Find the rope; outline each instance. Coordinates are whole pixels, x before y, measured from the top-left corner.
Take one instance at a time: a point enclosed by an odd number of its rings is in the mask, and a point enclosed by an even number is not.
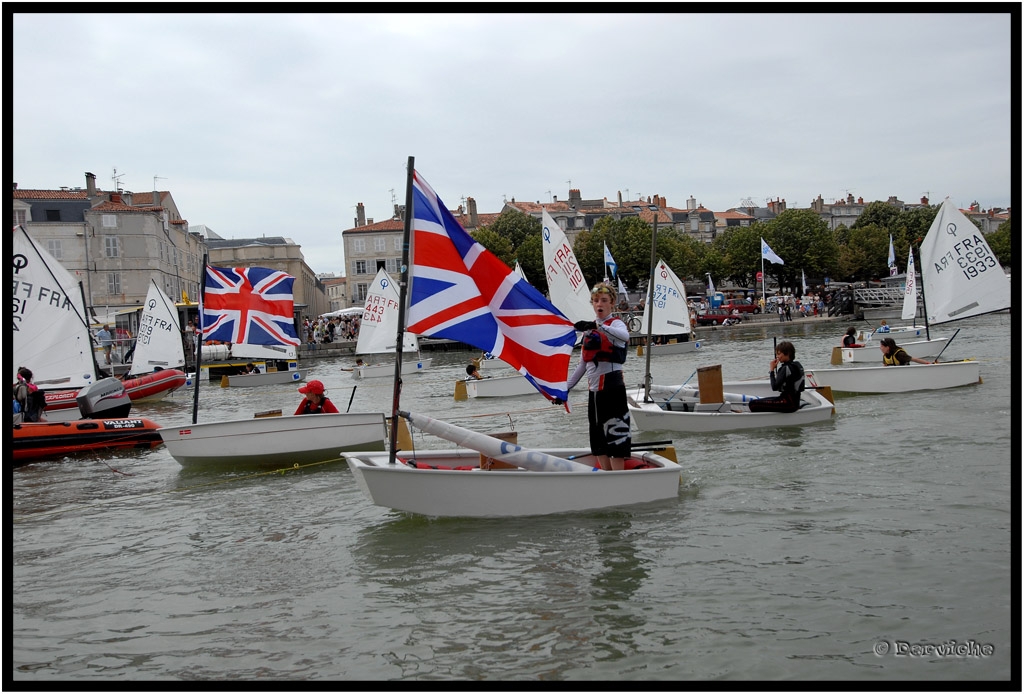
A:
[[[671,401],[686,385],[693,377],[697,373],[696,369],[683,383],[669,398],[667,398],[666,402]]]

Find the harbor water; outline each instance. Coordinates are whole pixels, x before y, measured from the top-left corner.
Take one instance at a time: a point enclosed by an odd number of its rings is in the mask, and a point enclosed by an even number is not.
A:
[[[426,518],[374,506],[361,494],[343,460],[275,472],[183,470],[164,448],[32,463],[9,471],[11,604],[7,620],[13,684],[90,685],[227,680],[269,684],[342,681],[431,682],[673,682],[847,681],[861,687],[891,681],[966,682],[1009,681],[1015,645],[1011,498],[1018,479],[1011,469],[1011,316],[1003,313],[933,328],[933,336],[959,332],[942,359],[977,358],[984,383],[950,390],[838,397],[832,421],[807,427],[702,435],[634,432],[634,442],[672,439],[683,471],[678,498],[635,507],[517,519]],[[437,353],[429,371],[405,378],[401,406],[483,432],[517,430],[520,444],[539,447],[587,445],[586,395],[581,386],[571,393],[572,414],[535,396],[456,402],[452,394],[471,353]],[[720,363],[725,381],[766,377],[774,339],[790,339],[805,368],[825,368],[847,325],[809,321],[712,332],[696,353],[651,359],[655,383],[696,383],[696,368]],[[391,379],[352,380],[350,357],[304,362],[341,411],[390,411]],[[301,398],[294,385],[230,390],[202,383],[198,421],[244,418],[269,409],[292,412]],[[132,410],[167,427],[192,422],[191,391]],[[642,382],[646,357],[627,358],[627,384]],[[446,448],[441,441],[416,433],[416,446]]]

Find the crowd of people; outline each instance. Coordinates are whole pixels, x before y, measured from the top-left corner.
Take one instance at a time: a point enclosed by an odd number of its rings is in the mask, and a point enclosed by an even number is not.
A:
[[[350,316],[346,315],[330,318],[322,316],[315,319],[305,318],[302,325],[304,338],[307,346],[311,346],[356,339],[358,335],[361,318],[357,315]]]

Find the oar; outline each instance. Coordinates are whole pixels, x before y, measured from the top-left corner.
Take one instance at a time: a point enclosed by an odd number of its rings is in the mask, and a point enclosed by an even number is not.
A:
[[[935,358],[934,357],[933,363],[938,363],[938,359],[948,346],[962,329],[958,328],[954,334],[946,343],[946,344]]]
[[[353,386],[352,390],[348,404],[348,406],[346,409],[346,413],[350,412],[351,405],[353,401],[357,386]]]

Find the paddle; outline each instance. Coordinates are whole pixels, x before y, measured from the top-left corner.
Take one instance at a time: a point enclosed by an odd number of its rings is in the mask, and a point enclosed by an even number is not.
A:
[[[938,363],[939,356],[940,356],[961,330],[959,327],[955,332],[953,336],[947,341],[945,345],[935,357],[932,363]]]
[[[357,386],[353,386],[352,390],[348,404],[348,406],[346,409],[346,413],[350,412],[351,405],[353,401]]]

